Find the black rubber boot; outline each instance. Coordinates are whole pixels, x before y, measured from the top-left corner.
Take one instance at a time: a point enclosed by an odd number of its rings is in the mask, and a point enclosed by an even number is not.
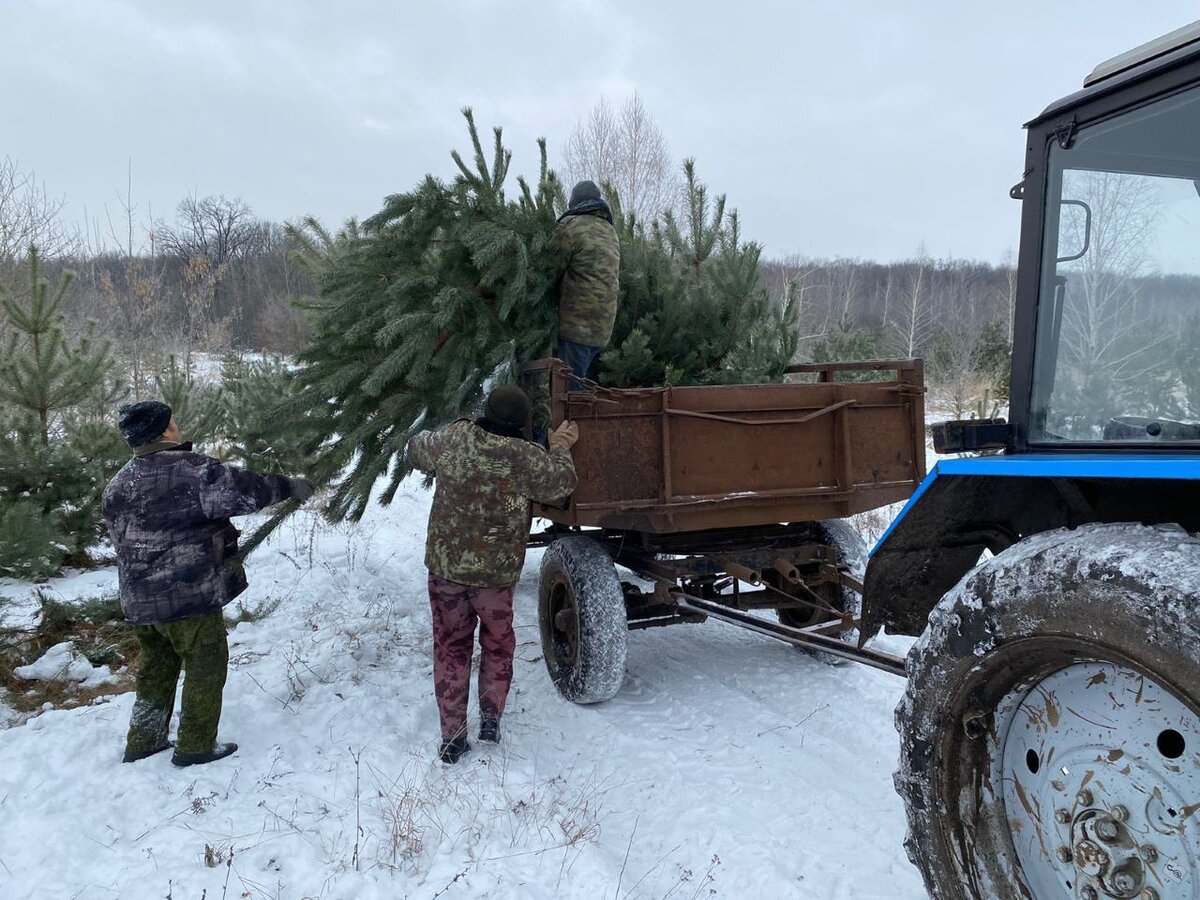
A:
[[[485,718],[481,720],[478,737],[480,741],[495,743],[500,743],[500,724],[499,719],[491,718]]]
[[[438,758],[443,762],[449,764],[454,764],[458,762],[461,757],[471,749],[464,735],[456,738],[448,740],[443,740],[438,751]]]
[[[177,766],[182,767],[205,764],[227,757],[237,751],[239,745],[231,743],[216,743],[211,751],[192,753],[187,753],[176,750],[172,758],[172,763]]]
[[[143,751],[133,751],[126,749],[122,761],[124,763],[133,763],[150,757],[174,747],[174,742],[169,741],[154,749]]]

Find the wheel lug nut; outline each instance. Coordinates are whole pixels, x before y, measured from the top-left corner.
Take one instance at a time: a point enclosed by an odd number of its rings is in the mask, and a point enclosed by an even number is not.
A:
[[[1134,874],[1128,871],[1121,870],[1114,873],[1112,880],[1113,886],[1118,890],[1122,892],[1126,892],[1134,890],[1137,886],[1138,880]]]
[[[1097,820],[1094,827],[1097,835],[1100,839],[1106,842],[1112,842],[1118,837],[1119,831],[1117,823],[1110,819],[1102,818]]]
[[[1078,792],[1076,796],[1076,803],[1082,806],[1091,806],[1093,802],[1093,795],[1089,790],[1083,789]]]
[[[1067,846],[1060,846],[1055,853],[1061,862],[1070,862],[1073,858],[1071,851]]]
[[[1090,885],[1086,885],[1081,889],[1080,894],[1081,900],[1098,900],[1098,894],[1094,887]]]
[[[1140,856],[1143,861],[1150,863],[1157,861],[1158,855],[1156,848],[1151,845],[1147,845],[1140,848]]]
[[[1152,887],[1147,887],[1143,889],[1139,895],[1139,900],[1159,900],[1159,895],[1156,889]]]
[[[1124,806],[1116,805],[1110,811],[1110,815],[1112,819],[1118,822],[1122,822],[1127,820],[1129,815],[1127,810]]]
[[[1061,824],[1068,824],[1071,820],[1071,815],[1069,811],[1065,809],[1058,809],[1055,814],[1056,821]]]

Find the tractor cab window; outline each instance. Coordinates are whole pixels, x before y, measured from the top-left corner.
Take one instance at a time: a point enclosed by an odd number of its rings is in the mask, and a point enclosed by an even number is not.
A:
[[[1194,88],[1051,141],[1029,439],[1034,443],[1127,443],[1200,442],[1200,92]]]

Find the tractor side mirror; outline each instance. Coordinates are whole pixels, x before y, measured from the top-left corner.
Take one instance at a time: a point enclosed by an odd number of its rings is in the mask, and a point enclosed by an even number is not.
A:
[[[1060,253],[1065,245],[1069,249],[1067,253],[1058,257],[1056,263],[1070,262],[1082,258],[1089,251],[1092,222],[1092,212],[1087,203],[1077,200],[1062,200],[1060,204],[1059,227],[1059,246]]]

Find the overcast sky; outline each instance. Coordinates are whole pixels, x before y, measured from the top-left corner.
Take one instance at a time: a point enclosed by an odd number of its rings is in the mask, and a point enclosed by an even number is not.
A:
[[[700,177],[741,211],[744,235],[765,245],[766,255],[850,256],[885,260],[912,256],[922,244],[930,254],[998,261],[1017,244],[1018,204],[1006,195],[1023,170],[1022,124],[1054,99],[1076,90],[1096,63],[1200,17],[1196,2],[1107,0],[972,2],[617,0],[485,0],[293,2],[282,0],[1,0],[0,154],[16,158],[80,219],[118,212],[130,159],[139,218],[168,217],[186,194],[240,196],[262,217],[283,221],[311,213],[332,224],[376,211],[385,195],[410,188],[427,172],[451,177],[450,150],[467,143],[459,108],[470,104],[481,127],[503,126],[517,172],[536,169],[536,137],[547,137],[554,160],[576,122],[603,94],[615,102],[638,90],[677,158],[696,157]]]

